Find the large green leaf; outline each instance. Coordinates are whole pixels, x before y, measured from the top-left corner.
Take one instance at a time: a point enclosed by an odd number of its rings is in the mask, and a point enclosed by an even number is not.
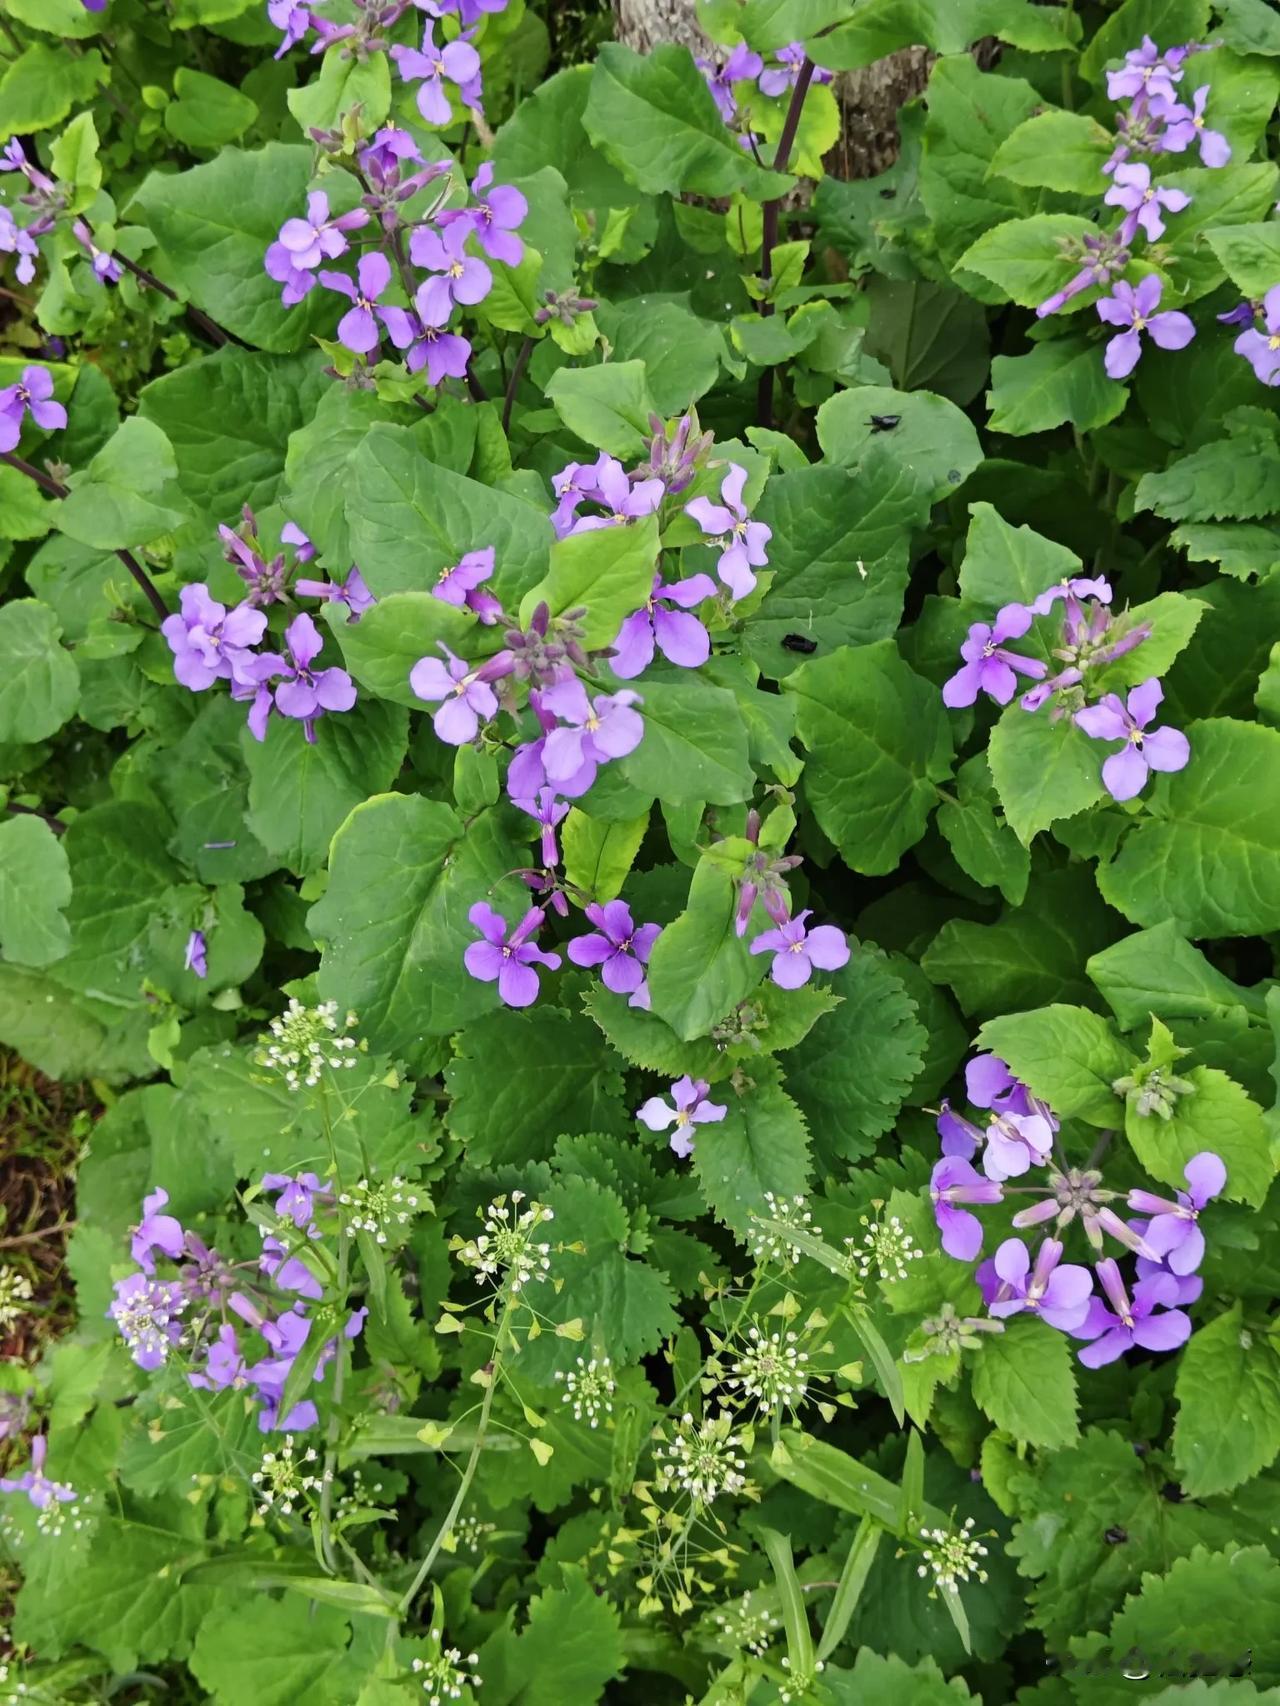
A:
[[[1068,1447],[1078,1435],[1077,1406],[1071,1340],[1042,1321],[1015,1318],[1006,1322],[1002,1335],[985,1337],[973,1371],[973,1398],[993,1423],[1014,1439],[1050,1449]]]
[[[177,466],[173,447],[160,427],[140,417],[127,418],[83,472],[69,476],[69,492],[53,516],[58,529],[84,544],[111,550],[142,545],[181,526],[191,513],[176,482]]]
[[[0,821],[0,946],[6,960],[33,967],[45,966],[60,958],[70,946],[70,930],[63,914],[72,894],[67,854],[51,828],[37,816],[24,816]]]
[[[611,645],[627,616],[644,607],[651,593],[658,556],[657,518],[649,516],[625,525],[592,530],[557,541],[551,547],[549,573],[522,600],[522,619],[527,620],[539,603],[546,602],[553,616],[576,608],[587,612],[580,620],[583,644],[590,649]]]
[[[949,268],[982,233],[1018,214],[1031,212],[1035,205],[1035,193],[1020,187],[1020,179],[1000,170],[997,160],[1040,103],[1038,92],[1020,78],[983,73],[969,54],[961,52],[936,62],[928,86],[928,110],[918,192],[936,231],[940,257]]]
[[[58,730],[75,712],[80,689],[80,674],[73,656],[60,645],[61,627],[51,608],[35,599],[18,599],[0,607],[0,742],[28,744],[43,740]]]
[[[803,1116],[793,1099],[778,1085],[776,1072],[762,1066],[753,1072],[754,1083],[740,1092],[724,1091],[728,1110],[722,1122],[697,1125],[693,1165],[704,1196],[713,1213],[743,1238],[751,1230],[752,1214],[767,1214],[766,1192],[780,1198],[803,1194],[810,1180],[809,1136]]]
[[[1111,1085],[1132,1070],[1133,1058],[1102,1018],[1087,1009],[1067,1004],[1052,1004],[1040,1009],[990,1020],[979,1030],[979,1044],[1007,1061],[1012,1071],[1063,1118],[1078,1118],[1097,1126],[1115,1125],[1121,1112],[1121,1100]]]
[[[1176,1098],[1170,1119],[1141,1115],[1132,1101],[1125,1108],[1125,1130],[1129,1143],[1146,1169],[1161,1182],[1175,1189],[1185,1189],[1184,1168],[1193,1156],[1209,1150],[1220,1155],[1227,1168],[1226,1198],[1262,1205],[1276,1171],[1260,1106],[1227,1074],[1215,1068],[1194,1065],[1177,1074],[1192,1089]]]
[[[871,645],[840,650],[806,664],[786,679],[785,688],[798,697],[797,731],[809,755],[805,775],[805,795],[821,827],[853,869],[870,875],[892,871],[905,851],[920,839],[937,796],[935,784],[951,773],[952,738],[937,690],[903,663],[892,639]]]
[[[1239,1301],[1194,1334],[1181,1358],[1175,1383],[1179,1410],[1172,1443],[1185,1494],[1196,1499],[1231,1490],[1268,1467],[1280,1450],[1280,1355],[1269,1336],[1246,1330]]]
[[[682,671],[649,671],[639,685],[646,733],[637,749],[617,765],[621,776],[645,798],[661,797],[667,804],[699,803],[732,804],[749,798],[755,784],[743,718],[732,692],[681,678]]]
[[[244,1589],[215,1609],[201,1625],[190,1659],[192,1673],[218,1706],[234,1706],[252,1697],[257,1706],[291,1706],[304,1699],[318,1706],[350,1706],[370,1665],[364,1655],[349,1649],[351,1625],[336,1607],[308,1602],[301,1594],[286,1594],[281,1601],[248,1590]]]
[[[987,750],[991,773],[1008,823],[1025,846],[1037,833],[1062,818],[1074,816],[1105,797],[1100,768],[1107,751],[1100,743],[1091,740],[1069,719],[1053,721],[1046,711],[1028,713],[1015,702],[1008,708],[992,730]]]
[[[612,361],[584,368],[562,367],[555,372],[545,388],[547,396],[566,428],[589,446],[628,460],[641,455],[651,432],[648,424],[656,406],[649,392],[644,360]]]
[[[717,847],[703,855],[694,874],[686,910],[662,932],[652,951],[647,971],[653,1011],[684,1041],[704,1036],[761,981],[765,968],[764,957],[750,955],[747,940],[736,933],[737,888]]]

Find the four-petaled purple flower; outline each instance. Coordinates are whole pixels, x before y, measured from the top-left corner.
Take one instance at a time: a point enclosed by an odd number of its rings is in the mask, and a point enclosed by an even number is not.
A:
[[[1146,732],[1164,696],[1160,682],[1153,677],[1130,691],[1125,703],[1115,694],[1105,694],[1099,703],[1076,712],[1074,720],[1091,738],[1124,741],[1123,749],[1108,757],[1102,767],[1102,781],[1114,799],[1123,802],[1136,796],[1145,784],[1150,770],[1177,772],[1187,765],[1190,754],[1189,740],[1181,731],[1165,726]]]
[[[196,977],[204,981],[208,975],[206,938],[203,931],[197,929],[190,932],[184,952],[184,969],[193,972]]]
[[[75,1503],[78,1495],[71,1486],[52,1480],[43,1473],[47,1452],[47,1435],[39,1434],[32,1439],[30,1467],[18,1477],[0,1477],[0,1493],[25,1493],[32,1506],[42,1511],[54,1502]]]
[[[454,223],[466,226],[473,232],[485,253],[492,259],[513,267],[518,266],[523,258],[524,242],[514,233],[528,215],[528,200],[513,186],[493,186],[494,170],[492,162],[484,162],[470,186],[476,204],[470,207],[447,210],[438,215],[438,223],[444,227]]]
[[[1206,126],[1204,112],[1210,92],[1209,85],[1203,85],[1195,91],[1191,108],[1177,101],[1153,101],[1153,111],[1167,123],[1161,139],[1162,151],[1181,154],[1194,144],[1198,144],[1201,162],[1206,167],[1219,168],[1228,164],[1232,156],[1231,146],[1223,134]]]
[[[313,1223],[317,1198],[329,1199],[330,1194],[323,1180],[312,1171],[298,1174],[268,1173],[262,1176],[261,1185],[264,1192],[277,1193],[275,1204],[276,1212],[313,1237],[318,1235],[318,1229]]]
[[[674,1124],[675,1128],[669,1141],[672,1151],[683,1160],[693,1153],[694,1145],[693,1126],[704,1123],[714,1123],[724,1120],[728,1105],[712,1103],[707,1099],[710,1087],[707,1081],[693,1079],[686,1074],[671,1085],[671,1094],[674,1106],[657,1095],[648,1099],[638,1111],[636,1117],[650,1129],[656,1132],[665,1131]]]
[[[471,356],[471,344],[465,337],[436,326],[419,324],[414,330],[414,337],[406,352],[405,359],[408,372],[415,373],[425,368],[429,385],[438,386],[447,378],[462,378],[466,373]]]
[[[0,452],[12,451],[19,442],[24,416],[29,412],[36,425],[45,430],[62,430],[68,425],[65,407],[53,400],[54,384],[48,370],[40,366],[30,365],[24,368],[19,382],[0,390]]]
[[[456,223],[439,232],[425,226],[417,228],[411,240],[410,251],[413,262],[434,275],[421,284],[414,297],[419,316],[425,325],[441,327],[447,323],[455,305],[470,306],[482,301],[492,288],[492,271],[485,262],[467,253],[465,246],[471,231],[470,225]]]
[[[770,970],[771,981],[783,989],[796,989],[807,983],[814,969],[834,971],[844,966],[850,958],[850,950],[844,933],[835,926],[827,925],[808,930],[805,922],[812,912],[807,909],[753,939],[749,949],[753,955],[768,952],[774,955]]]
[[[1134,1346],[1153,1351],[1171,1351],[1181,1346],[1191,1334],[1191,1319],[1178,1307],[1180,1281],[1171,1273],[1156,1273],[1137,1282],[1130,1298],[1115,1260],[1107,1257],[1096,1264],[1096,1271],[1107,1298],[1093,1297],[1084,1321],[1072,1330],[1073,1336],[1094,1341],[1079,1352],[1080,1363],[1095,1369],[1118,1359]]]
[[[1191,197],[1181,190],[1152,184],[1150,168],[1141,162],[1117,165],[1113,177],[1113,182],[1103,198],[1106,204],[1124,209],[1126,216],[1120,228],[1119,236],[1121,243],[1128,243],[1140,227],[1152,243],[1162,237],[1166,229],[1161,213],[1162,208],[1170,212],[1180,212],[1190,204]]]
[[[586,918],[597,927],[595,931],[573,939],[567,949],[570,960],[580,967],[602,966],[601,979],[610,992],[631,996],[630,1006],[649,1007],[645,970],[653,945],[662,931],[657,923],[634,924],[629,904],[617,898],[604,905],[590,904],[585,907]]]
[[[437,736],[448,744],[462,746],[475,738],[482,720],[486,721],[498,712],[498,700],[490,683],[510,672],[510,653],[503,652],[474,669],[440,642],[446,662],[428,656],[421,659],[411,669],[409,679],[413,692],[427,703],[441,702],[432,719]]]
[[[663,482],[658,479],[647,479],[632,483],[618,460],[603,453],[592,469],[590,487],[582,487],[582,495],[607,507],[611,513],[606,516],[590,516],[576,520],[567,531],[576,534],[625,524],[653,513],[658,509],[665,494]],[[564,507],[565,493],[558,493],[561,499],[560,510]],[[568,474],[578,466],[572,464],[562,474]]]
[[[548,780],[558,783],[573,781],[587,764],[597,765],[629,755],[640,743],[645,732],[642,716],[631,707],[642,702],[639,695],[629,690],[589,698],[580,680],[574,675],[542,691],[541,704],[561,719],[561,724],[547,735],[542,758]]]
[[[956,1260],[972,1262],[981,1251],[984,1231],[981,1220],[959,1204],[990,1205],[1003,1200],[1003,1189],[1000,1183],[982,1177],[963,1156],[944,1156],[934,1166],[930,1182],[930,1193],[943,1250]]]
[[[295,0],[268,0],[267,9],[268,17],[273,26],[283,32],[281,41],[273,57],[278,60],[305,38],[312,21],[309,9],[295,3]]]
[[[1250,327],[1236,338],[1233,349],[1249,361],[1258,380],[1268,386],[1280,385],[1280,284],[1267,292],[1262,302],[1265,331],[1259,331],[1252,324],[1252,304],[1241,305],[1248,310],[1248,318],[1242,322]]]
[[[1176,101],[1176,82],[1180,81],[1182,73],[1163,56],[1150,36],[1144,36],[1141,48],[1128,51],[1122,69],[1107,74],[1108,98],[1116,102],[1141,96]]]
[[[703,57],[695,61],[704,78],[722,118],[726,124],[732,121],[737,111],[737,102],[732,87],[736,82],[753,81],[760,77],[764,67],[762,57],[743,44],[738,44],[719,67]]]
[[[378,325],[380,319],[397,348],[406,349],[413,340],[414,328],[411,318],[403,308],[380,305],[379,299],[391,282],[391,266],[385,255],[376,250],[360,256],[357,266],[357,278],[354,282],[344,274],[326,270],[319,273],[320,283],[350,299],[354,306],[343,315],[338,327],[338,340],[353,353],[368,354],[378,347],[380,340]]]
[[[289,658],[273,656],[273,674],[284,677],[275,687],[272,695],[276,709],[285,716],[303,722],[306,742],[315,743],[315,722],[327,711],[339,712],[351,709],[357,698],[356,688],[349,674],[338,666],[314,671],[311,666],[322,650],[323,639],[310,616],[304,613],[294,618],[284,632]],[[249,715],[249,729],[258,740],[264,739],[269,707],[262,703],[265,686]]]
[[[17,253],[18,259],[15,275],[20,284],[30,283],[35,277],[38,246],[28,231],[18,225],[8,207],[0,205],[0,253]]]
[[[644,607],[625,619],[614,641],[610,663],[616,677],[629,680],[641,674],[652,661],[656,647],[669,662],[688,669],[701,666],[710,655],[710,637],[703,623],[688,611],[717,593],[714,582],[706,574],[697,574],[673,583],[664,583],[660,574],[655,574],[651,594]]]
[[[218,680],[246,680],[250,649],[263,639],[268,617],[246,600],[230,610],[211,598],[204,583],[194,583],[181,588],[179,612],[166,617],[160,629],[173,654],[174,679],[192,691],[204,691]]]
[[[1002,705],[1009,704],[1017,688],[1017,673],[1038,681],[1044,677],[1047,667],[1043,661],[1023,656],[1006,649],[1004,642],[1024,636],[1032,622],[1032,611],[1022,604],[1010,603],[999,610],[993,625],[974,623],[961,647],[962,667],[946,681],[941,692],[944,704],[952,708],[966,707],[974,703],[980,690]]]
[[[531,907],[508,938],[506,920],[483,901],[471,906],[468,915],[471,924],[480,930],[483,940],[470,944],[464,954],[464,964],[469,974],[479,982],[497,981],[499,998],[508,1006],[520,1008],[533,1004],[539,992],[539,975],[533,968],[536,963],[554,971],[560,967],[561,959],[558,954],[544,952],[528,939],[540,929],[546,915],[541,907]]]
[[[457,563],[444,569],[431,590],[434,597],[457,608],[470,608],[486,625],[492,625],[501,614],[501,602],[492,595],[477,591],[481,584],[492,576],[495,560],[495,548],[487,547],[465,553]]]
[[[166,1190],[158,1188],[143,1199],[143,1218],[132,1233],[130,1251],[132,1259],[149,1275],[154,1273],[153,1250],[159,1250],[172,1260],[177,1260],[183,1253],[185,1233],[180,1223],[174,1216],[162,1212],[170,1199]]]
[[[1191,1158],[1183,1169],[1189,1190],[1177,1192],[1177,1201],[1172,1201],[1145,1190],[1130,1190],[1127,1205],[1151,1217],[1144,1236],[1148,1246],[1156,1251],[1173,1274],[1180,1277],[1192,1274],[1203,1260],[1205,1244],[1198,1222],[1199,1212],[1225,1188],[1227,1173],[1222,1159],[1213,1151],[1201,1151]]]
[[[335,260],[350,248],[344,233],[368,224],[370,215],[366,208],[358,207],[336,217],[331,216],[328,197],[323,191],[309,193],[307,216],[290,218],[281,226],[277,241],[287,254],[293,267],[299,270],[315,270],[325,260]]]
[[[747,475],[745,467],[732,463],[721,485],[722,506],[704,497],[696,498],[683,507],[707,536],[726,538],[727,542],[717,565],[717,574],[737,600],[747,596],[757,584],[752,569],[767,566],[766,546],[772,535],[767,524],[752,521],[742,501]]]
[[[452,119],[452,108],[444,86],[447,81],[458,87],[465,102],[467,95],[461,86],[473,82],[481,72],[480,56],[469,42],[459,39],[438,47],[434,38],[434,22],[425,26],[421,50],[398,45],[391,48],[391,57],[395,60],[402,78],[405,82],[422,81],[416,97],[419,111],[428,124],[447,125]]]
[[[358,567],[353,565],[343,582],[332,582],[301,578],[295,582],[294,591],[299,594],[323,599],[327,602],[344,604],[349,610],[348,625],[358,622],[363,614],[377,602],[364,581]],[[299,561],[306,560],[299,551]]]
[[[1093,1282],[1087,1268],[1071,1264],[1059,1265],[1063,1250],[1062,1242],[1052,1239],[1042,1241],[1033,1266],[1024,1242],[1013,1237],[1001,1243],[993,1259],[981,1265],[975,1277],[993,1318],[1005,1318],[1025,1311],[1041,1316],[1049,1325],[1068,1333],[1080,1328],[1088,1315]]]

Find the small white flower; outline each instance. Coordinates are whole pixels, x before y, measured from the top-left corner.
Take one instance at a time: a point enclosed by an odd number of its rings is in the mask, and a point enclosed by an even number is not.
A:
[[[784,1227],[821,1239],[823,1230],[814,1224],[803,1194],[789,1198],[765,1192],[765,1212],[751,1217],[758,1223],[749,1236],[750,1248],[761,1265],[775,1264],[784,1267],[794,1266],[804,1253],[798,1245],[788,1240],[785,1232],[775,1232],[761,1222],[773,1221]]]
[[[395,1176],[386,1184],[362,1179],[349,1190],[338,1194],[337,1202],[350,1210],[349,1225],[354,1230],[367,1232],[380,1246],[388,1242],[388,1229],[406,1225],[421,1205],[422,1199],[411,1189],[403,1178]]]
[[[725,1414],[698,1422],[687,1412],[675,1427],[671,1437],[655,1447],[656,1483],[660,1492],[673,1488],[690,1495],[697,1504],[708,1505],[723,1495],[740,1493],[746,1485],[745,1445],[741,1434],[733,1430],[731,1417]]]
[[[522,1211],[518,1208],[525,1194],[515,1190],[508,1201],[505,1196],[496,1197],[483,1213],[484,1229],[475,1239],[455,1246],[459,1261],[476,1270],[479,1282],[500,1286],[506,1274],[513,1294],[546,1278],[551,1266],[550,1243],[535,1239],[536,1229],[554,1218],[553,1210],[535,1201]]]
[[[28,1313],[27,1306],[33,1298],[33,1289],[30,1279],[14,1266],[6,1264],[0,1268],[0,1328],[8,1328]]]
[[[356,1039],[342,1033],[352,1030],[358,1022],[355,1013],[348,1012],[343,1023],[339,1024],[337,1002],[329,1001],[312,1008],[305,1007],[295,998],[290,998],[285,1013],[271,1019],[269,1027],[273,1041],[264,1041],[256,1057],[260,1065],[282,1072],[289,1090],[295,1091],[318,1084],[323,1068],[352,1068],[355,1064],[354,1052],[359,1046]]]
[[[443,1702],[459,1700],[464,1687],[479,1688],[482,1681],[472,1668],[478,1661],[478,1655],[473,1652],[464,1657],[456,1647],[440,1648],[430,1659],[414,1658],[411,1669],[422,1679],[421,1686],[427,1697],[428,1706],[443,1706]]]
[[[745,1649],[758,1657],[763,1655],[769,1646],[773,1635],[781,1626],[780,1618],[765,1607],[756,1607],[752,1591],[743,1594],[737,1605],[726,1612],[713,1613],[713,1620],[727,1641],[735,1648]]]
[[[596,1429],[601,1414],[612,1414],[611,1398],[617,1384],[612,1377],[610,1358],[584,1360],[578,1357],[574,1368],[566,1372],[556,1372],[554,1379],[565,1384],[562,1402],[572,1405],[575,1420],[586,1419],[592,1429]]]
[[[909,1275],[908,1262],[922,1257],[924,1253],[896,1215],[883,1220],[873,1220],[864,1215],[860,1217],[860,1224],[867,1229],[860,1242],[851,1237],[844,1240],[851,1268],[865,1281],[874,1267],[880,1281],[905,1280]]]
[[[295,1455],[293,1435],[286,1435],[279,1451],[269,1449],[264,1452],[259,1469],[252,1474],[251,1481],[257,1492],[259,1514],[275,1509],[289,1516],[307,1492],[319,1490],[323,1484],[320,1477],[306,1469],[305,1465],[319,1461],[315,1447],[309,1447],[299,1456]]]
[[[974,1519],[968,1517],[960,1529],[921,1528],[921,1539],[928,1543],[921,1549],[922,1562],[916,1570],[919,1577],[933,1576],[934,1586],[930,1591],[930,1597],[936,1597],[937,1589],[954,1592],[959,1584],[973,1579],[983,1584],[988,1580],[988,1572],[979,1566],[979,1560],[988,1556],[988,1549],[973,1536]]]
[[[761,1411],[772,1411],[780,1405],[793,1411],[803,1404],[807,1390],[808,1355],[799,1349],[797,1335],[793,1332],[767,1334],[755,1323],[747,1331],[747,1342],[726,1381],[727,1386],[756,1401]]]

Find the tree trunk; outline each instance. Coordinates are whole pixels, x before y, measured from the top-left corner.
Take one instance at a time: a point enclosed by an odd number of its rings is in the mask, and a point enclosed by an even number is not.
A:
[[[833,87],[843,115],[842,138],[827,160],[834,175],[845,180],[877,176],[896,160],[899,144],[897,113],[902,104],[920,94],[926,85],[934,56],[927,49],[915,47],[901,50],[865,68],[838,74]],[[616,39],[644,54],[661,42],[676,42],[701,55],[716,51],[698,25],[694,0],[613,0]]]

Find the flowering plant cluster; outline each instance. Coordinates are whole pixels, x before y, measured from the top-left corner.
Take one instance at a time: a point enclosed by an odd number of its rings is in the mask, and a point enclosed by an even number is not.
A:
[[[73,1213],[0,1225],[0,1699],[551,1706],[983,1701],[1095,1706],[1138,1692],[1229,1702],[1280,1689],[1280,1298],[1275,955],[1280,923],[1280,33],[1262,0],[712,0],[639,9],[523,0],[9,0],[0,47],[0,1042],[44,1076],[81,1085]]]

